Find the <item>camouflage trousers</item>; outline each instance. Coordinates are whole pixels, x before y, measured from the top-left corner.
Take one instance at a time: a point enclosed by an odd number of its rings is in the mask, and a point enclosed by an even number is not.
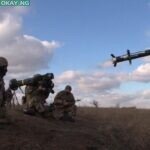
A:
[[[0,127],[2,125],[11,123],[11,119],[10,116],[8,116],[6,109],[6,107],[4,106],[2,107],[0,107]]]
[[[7,117],[6,116],[6,108],[4,107],[0,107],[0,119],[3,118]]]
[[[38,112],[39,113],[43,113],[45,110],[44,104],[42,98],[43,97],[37,96],[32,96],[34,97],[28,96],[27,97],[25,105],[24,103],[24,107],[28,112],[28,110],[32,110],[34,113]]]
[[[65,108],[63,108],[59,106],[55,106],[55,108],[53,114],[54,118],[59,119],[64,116],[64,113],[67,113],[70,117],[74,118],[76,115],[77,108],[76,105],[73,105]]]

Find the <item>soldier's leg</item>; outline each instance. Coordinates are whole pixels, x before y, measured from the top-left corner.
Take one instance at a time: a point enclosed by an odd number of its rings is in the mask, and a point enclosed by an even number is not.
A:
[[[1,126],[1,125],[8,124],[12,123],[11,122],[11,121],[6,112],[6,108],[4,107],[0,107],[0,128]]]
[[[73,106],[68,107],[66,111],[67,111],[70,117],[75,117],[76,115],[77,108],[76,105],[71,105]]]
[[[27,96],[26,103],[24,106],[23,111],[25,114],[31,115],[35,115],[35,103],[34,105],[35,101],[34,98],[29,96]]]
[[[0,118],[5,118],[6,116],[6,108],[4,107],[0,107]]]
[[[74,118],[71,116],[69,111],[64,111],[63,117],[59,119],[63,121],[75,122]]]
[[[70,109],[70,115],[73,117],[77,116],[76,115],[77,110],[77,106],[75,105],[73,105]]]
[[[62,118],[60,119],[64,121],[75,122],[74,118],[76,115],[76,111],[77,109],[75,105],[71,106],[70,106],[64,109],[64,114]]]
[[[62,117],[63,117],[64,113],[64,109],[60,107],[55,106],[55,108],[53,112],[53,114],[54,118],[58,120]]]
[[[39,102],[36,102],[38,103],[35,103],[35,108],[36,112],[42,116],[43,117],[47,116],[46,115],[45,107],[43,103]]]

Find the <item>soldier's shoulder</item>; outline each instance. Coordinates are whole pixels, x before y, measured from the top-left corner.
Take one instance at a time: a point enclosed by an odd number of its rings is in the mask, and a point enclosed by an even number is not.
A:
[[[64,90],[60,91],[56,94],[58,95],[61,95],[66,93],[66,91]]]
[[[57,96],[61,96],[70,95],[71,93],[67,91],[63,90],[59,92],[55,95]]]

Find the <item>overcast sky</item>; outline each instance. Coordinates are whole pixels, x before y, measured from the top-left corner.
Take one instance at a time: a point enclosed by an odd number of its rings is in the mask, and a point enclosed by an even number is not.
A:
[[[115,69],[110,61],[110,54],[120,55],[125,54],[127,49],[129,49],[133,52],[140,51],[150,47],[150,0],[128,0],[124,1],[116,0],[64,0],[44,0],[44,2],[40,0],[30,0],[31,4],[30,7],[0,7],[0,55],[6,57],[9,62],[9,70],[6,77],[6,81],[12,78],[23,79],[32,76],[37,73],[42,73],[53,72],[55,75],[55,91],[57,92],[63,89],[66,84],[71,84],[73,88],[73,92],[76,98],[82,99],[82,104],[89,105],[93,100],[97,100],[100,106],[110,107],[118,104],[121,106],[135,106],[139,107],[150,108],[150,57],[134,60],[132,65],[130,65],[126,62],[120,63]],[[50,96],[51,102],[52,100],[52,96]]]

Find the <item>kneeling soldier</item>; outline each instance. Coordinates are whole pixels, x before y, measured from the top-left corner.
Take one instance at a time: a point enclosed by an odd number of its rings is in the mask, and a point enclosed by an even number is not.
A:
[[[76,115],[76,109],[75,100],[73,94],[71,92],[72,89],[71,86],[67,85],[64,90],[61,91],[57,93],[57,94],[54,99],[54,117],[57,119],[65,121],[69,121],[73,122],[75,121],[74,118]]]

